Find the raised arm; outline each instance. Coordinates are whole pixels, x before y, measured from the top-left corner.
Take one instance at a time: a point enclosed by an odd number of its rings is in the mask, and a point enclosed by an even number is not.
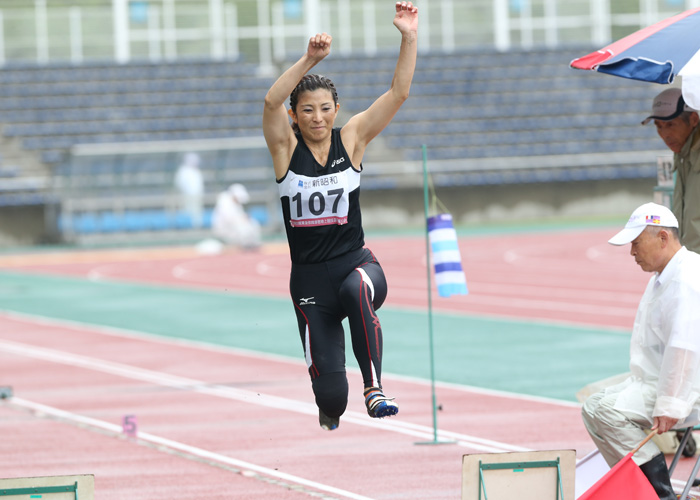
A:
[[[263,115],[263,133],[272,157],[275,174],[278,179],[285,175],[293,152],[297,142],[290,124],[285,102],[304,75],[319,62],[329,54],[331,45],[332,37],[326,33],[322,33],[310,38],[307,51],[296,63],[284,72],[272,86],[265,97]]]
[[[351,155],[352,164],[357,166],[361,163],[366,147],[391,121],[401,106],[408,98],[411,84],[415,70],[417,55],[417,43],[418,9],[410,2],[396,2],[396,12],[393,23],[401,33],[401,42],[399,55],[390,89],[382,95],[366,110],[352,117],[343,128],[343,142]]]

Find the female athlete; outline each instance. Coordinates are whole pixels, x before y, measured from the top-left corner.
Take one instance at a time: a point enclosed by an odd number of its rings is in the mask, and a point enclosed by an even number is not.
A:
[[[390,88],[367,109],[351,117],[343,127],[334,127],[340,105],[334,84],[326,77],[307,73],[330,53],[332,37],[325,32],[310,38],[306,53],[273,84],[266,95],[263,114],[263,131],[270,152],[279,189],[292,263],[290,289],[322,429],[336,429],[347,405],[348,385],[345,368],[345,339],[341,321],[347,317],[351,332],[352,347],[363,377],[365,403],[370,417],[379,418],[398,414],[398,404],[384,395],[381,382],[382,330],[375,312],[386,299],[387,285],[383,270],[371,251],[365,248],[359,201],[363,157],[367,146],[390,122],[408,96],[416,64],[418,9],[409,2],[397,2],[393,23],[401,34],[400,52]],[[290,109],[284,106],[288,96]]]

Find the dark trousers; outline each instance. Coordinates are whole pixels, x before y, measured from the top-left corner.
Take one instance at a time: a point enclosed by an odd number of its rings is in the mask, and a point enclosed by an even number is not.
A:
[[[382,330],[376,312],[387,296],[387,284],[382,268],[369,249],[360,249],[337,258],[319,264],[293,265],[290,280],[290,292],[294,304],[301,339],[317,405],[329,417],[338,417],[344,413],[347,404],[348,386],[345,368],[345,337],[342,322],[347,317],[350,328],[352,348],[362,374],[365,387],[381,386]]]

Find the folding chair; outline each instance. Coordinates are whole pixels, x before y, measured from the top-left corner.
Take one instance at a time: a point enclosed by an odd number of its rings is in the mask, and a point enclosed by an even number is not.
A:
[[[669,474],[671,476],[682,454],[687,457],[695,456],[696,446],[694,439],[691,442],[693,430],[700,429],[700,427],[689,427],[684,430],[677,450],[670,466],[669,467]],[[698,457],[681,495],[678,500],[688,500],[689,496],[688,496],[690,488],[693,486],[700,469],[700,455]]]

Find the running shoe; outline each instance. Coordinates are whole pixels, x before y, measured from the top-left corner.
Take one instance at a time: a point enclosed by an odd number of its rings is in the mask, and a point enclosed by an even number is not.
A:
[[[335,418],[327,416],[320,408],[319,410],[319,423],[322,429],[329,431],[335,430],[339,425],[339,418]]]
[[[368,415],[373,418],[382,418],[394,415],[398,413],[399,409],[398,405],[394,402],[394,398],[389,398],[385,396],[380,388],[372,387],[364,390],[364,394]]]

